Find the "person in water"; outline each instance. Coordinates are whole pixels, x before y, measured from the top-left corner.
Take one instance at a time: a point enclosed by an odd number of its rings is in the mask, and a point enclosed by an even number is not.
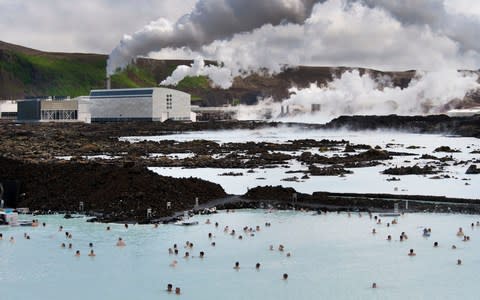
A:
[[[173,290],[173,286],[170,282],[168,285],[167,283],[167,292],[171,293]]]
[[[374,227],[372,230],[372,234],[376,234],[376,229]]]
[[[283,275],[283,280],[287,280],[288,279],[288,275],[289,274],[285,273]]]
[[[199,256],[200,258],[204,258],[204,251],[200,251]]]
[[[261,265],[259,264],[261,263],[256,263],[256,267],[255,265],[256,270],[259,270]]]
[[[372,284],[372,288],[377,288],[377,285],[374,281]]]
[[[408,252],[408,256],[416,256],[416,252],[415,254],[414,249],[410,249],[409,254]]]
[[[462,264],[462,260],[461,259],[457,259],[457,265],[461,265]]]
[[[90,257],[94,257],[97,255],[95,254],[93,249],[91,249],[89,254],[87,255]]]
[[[438,247],[438,242],[434,242],[434,247]]]
[[[169,266],[172,267],[176,267],[176,266],[178,262],[177,260],[173,260],[172,263],[171,262]]]
[[[181,294],[181,290],[180,287],[176,287],[175,290],[175,294],[180,295]]]
[[[116,245],[117,246],[121,247],[126,246],[126,243],[121,239],[123,238],[119,237],[117,242]]]
[[[457,236],[464,236],[464,233],[462,227],[460,227],[457,233]]]
[[[80,256],[80,251],[78,250],[76,250],[75,256],[78,257]]]
[[[453,250],[457,248],[456,245],[452,245],[452,247],[451,247]]]
[[[388,235],[387,238],[388,241],[391,241],[392,239],[391,235]]]
[[[233,268],[236,270],[239,270],[240,268],[238,260],[236,263],[235,261],[235,264]]]

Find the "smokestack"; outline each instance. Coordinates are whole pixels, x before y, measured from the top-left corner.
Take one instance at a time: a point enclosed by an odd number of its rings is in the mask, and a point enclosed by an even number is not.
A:
[[[106,79],[106,89],[110,90],[111,88],[111,79],[112,78],[108,77]]]

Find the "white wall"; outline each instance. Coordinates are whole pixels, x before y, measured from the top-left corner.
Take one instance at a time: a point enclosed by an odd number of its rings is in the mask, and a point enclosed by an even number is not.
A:
[[[97,118],[115,118],[119,119],[132,118],[143,118],[152,119],[152,101],[151,97],[136,97],[134,98],[94,98],[89,101],[90,106],[89,110],[92,119]]]
[[[0,115],[1,113],[2,112],[17,112],[17,105],[16,101],[12,100],[3,100],[1,101],[0,102]]]
[[[191,119],[191,98],[190,94],[175,90],[163,88],[155,88],[154,90],[152,108],[154,121],[164,121],[166,115],[170,119],[178,119],[187,120],[187,121]],[[167,95],[172,95],[172,109],[167,109]]]

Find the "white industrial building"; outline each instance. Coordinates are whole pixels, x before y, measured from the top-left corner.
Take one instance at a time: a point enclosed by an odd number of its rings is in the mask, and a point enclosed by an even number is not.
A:
[[[190,94],[175,90],[164,88],[138,88],[134,89],[116,89],[92,90],[88,99],[88,110],[92,122],[131,121],[159,121],[163,122],[167,120],[190,121],[195,121],[195,114],[191,110],[191,98]]]
[[[74,99],[34,99],[18,101],[18,113],[17,120],[21,122],[83,122],[87,123],[96,122],[141,121],[159,121],[163,122],[167,120],[188,121],[196,121],[196,114],[191,111],[191,98],[189,94],[180,91],[164,88],[137,88],[135,89],[116,89],[94,90],[90,91],[90,96],[78,97]]]

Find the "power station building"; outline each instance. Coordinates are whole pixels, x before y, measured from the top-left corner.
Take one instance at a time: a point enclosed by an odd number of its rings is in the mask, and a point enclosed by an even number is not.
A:
[[[188,121],[195,121],[195,114],[191,110],[191,98],[190,94],[171,89],[163,88],[139,88],[135,89],[116,89],[92,90],[88,99],[88,107],[92,122],[138,121],[159,121],[163,122],[167,120]]]
[[[132,121],[159,121],[163,122],[167,120],[188,121],[196,121],[196,114],[191,111],[191,98],[189,94],[180,91],[164,88],[138,88],[136,89],[116,89],[94,90],[90,91],[90,96],[59,100],[51,99],[39,99],[18,101],[18,111],[17,120],[21,122],[109,122]]]

